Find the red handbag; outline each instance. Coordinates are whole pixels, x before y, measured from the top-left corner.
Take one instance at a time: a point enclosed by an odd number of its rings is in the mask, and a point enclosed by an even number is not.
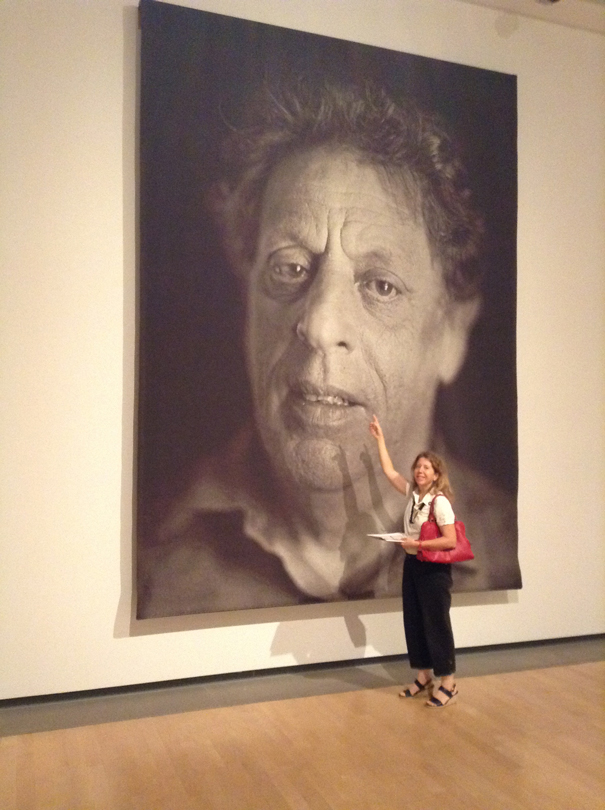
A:
[[[454,563],[474,559],[474,555],[465,531],[465,527],[462,521],[455,520],[456,540],[456,547],[452,549],[438,550],[418,549],[417,558],[420,561],[440,563]],[[437,494],[431,502],[428,519],[421,526],[419,541],[431,540],[440,537],[442,533],[434,517],[434,504]]]

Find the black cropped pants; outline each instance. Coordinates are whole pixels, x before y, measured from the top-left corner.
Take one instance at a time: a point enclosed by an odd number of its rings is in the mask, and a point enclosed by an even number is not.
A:
[[[432,669],[436,677],[442,677],[455,673],[455,648],[450,616],[452,579],[451,564],[432,563],[418,561],[415,555],[406,554],[402,582],[403,614],[405,634],[410,664],[413,669]]]

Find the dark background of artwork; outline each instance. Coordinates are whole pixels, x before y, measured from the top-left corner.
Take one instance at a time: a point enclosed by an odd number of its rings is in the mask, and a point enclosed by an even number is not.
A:
[[[140,131],[140,237],[138,367],[137,522],[139,539],[146,536],[165,504],[182,488],[198,458],[219,448],[250,415],[250,400],[241,348],[242,311],[236,279],[231,275],[204,203],[205,192],[216,177],[220,144],[255,84],[264,78],[327,75],[351,80],[373,78],[394,95],[411,94],[424,106],[441,114],[461,144],[477,205],[486,221],[482,315],[473,332],[467,363],[455,383],[439,393],[435,423],[445,439],[447,452],[480,471],[514,496],[517,490],[516,327],[516,221],[517,217],[516,80],[514,76],[155,2],[142,0]]]

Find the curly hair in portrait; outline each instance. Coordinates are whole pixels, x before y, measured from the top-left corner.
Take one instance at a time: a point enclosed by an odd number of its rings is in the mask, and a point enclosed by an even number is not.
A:
[[[250,99],[240,124],[234,125],[223,146],[222,180],[214,186],[209,196],[209,203],[220,227],[227,256],[237,274],[244,275],[253,259],[262,198],[269,176],[278,163],[291,154],[325,146],[352,151],[362,160],[382,168],[389,180],[402,184],[416,213],[423,219],[433,255],[440,263],[448,291],[454,299],[463,300],[476,296],[479,280],[479,254],[483,227],[481,217],[473,207],[465,170],[455,144],[436,115],[423,111],[412,98],[392,99],[382,87],[370,82],[359,85],[343,85],[324,82],[316,84],[300,79],[295,86],[274,88],[266,84]]]

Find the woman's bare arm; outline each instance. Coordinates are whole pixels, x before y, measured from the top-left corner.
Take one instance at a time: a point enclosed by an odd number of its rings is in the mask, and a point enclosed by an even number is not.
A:
[[[454,524],[448,524],[439,527],[442,536],[429,540],[422,541],[422,548],[435,551],[440,550],[448,550],[456,548],[456,530]]]
[[[394,468],[393,464],[387,449],[383,432],[376,416],[374,414],[370,427],[370,431],[376,440],[378,448],[380,462],[384,473],[394,488],[404,495],[408,494],[408,482],[406,478]]]

